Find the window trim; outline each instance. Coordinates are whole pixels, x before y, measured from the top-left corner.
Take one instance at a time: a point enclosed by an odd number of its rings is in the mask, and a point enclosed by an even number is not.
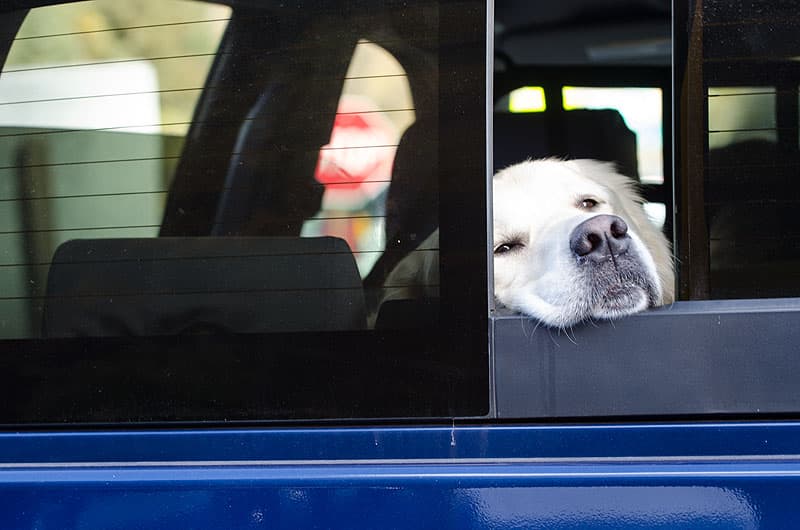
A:
[[[539,326],[537,321],[518,315],[497,315],[492,318],[495,403],[498,418],[597,421],[621,420],[695,418],[716,416],[763,419],[770,415],[797,415],[800,405],[796,384],[800,371],[796,346],[800,341],[800,299],[779,299],[693,301],[676,303],[611,322],[588,323],[560,331]]]

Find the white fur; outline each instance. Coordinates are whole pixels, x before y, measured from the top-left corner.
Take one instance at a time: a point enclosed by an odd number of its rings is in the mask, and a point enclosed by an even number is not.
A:
[[[565,327],[587,319],[604,319],[622,316],[646,309],[650,306],[671,303],[674,297],[674,279],[671,254],[667,240],[646,216],[631,179],[615,172],[612,164],[589,160],[566,161],[547,159],[520,163],[498,172],[493,179],[494,213],[493,248],[511,240],[520,240],[524,245],[512,252],[494,256],[494,282],[495,298],[501,305],[536,318],[550,326]],[[621,307],[606,299],[598,302],[596,288],[589,276],[582,271],[569,247],[570,234],[579,223],[597,214],[614,214],[626,221],[632,242],[630,253],[638,257],[643,273],[652,287],[652,292],[637,291],[637,286],[630,287],[628,303]],[[412,252],[392,272],[385,283],[384,300],[438,295],[438,290],[425,287],[439,285],[438,252]],[[438,249],[438,229],[421,245],[419,249]],[[589,212],[578,207],[584,197],[595,198],[600,203]]]
[[[549,159],[523,162],[500,171],[494,177],[494,249],[506,242],[520,243],[511,251],[494,256],[495,297],[502,305],[534,317],[551,326],[566,327],[586,319],[619,317],[673,300],[673,272],[668,242],[646,216],[630,179],[615,172],[612,165],[591,160],[565,161]],[[628,224],[628,234],[632,239],[630,253],[640,264],[648,288],[623,282],[613,288],[615,292],[627,290],[619,300],[599,299],[598,287],[592,284],[593,278],[569,248],[569,239],[573,229],[582,222],[598,214],[612,214],[621,217]],[[584,198],[596,199],[598,204],[588,210],[579,206]]]

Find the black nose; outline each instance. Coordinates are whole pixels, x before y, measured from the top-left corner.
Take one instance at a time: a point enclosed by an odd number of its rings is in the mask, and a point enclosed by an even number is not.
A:
[[[572,232],[570,236],[570,248],[576,256],[588,258],[599,261],[622,254],[627,251],[630,243],[630,238],[627,225],[623,219],[617,216],[604,214],[595,216],[579,224]]]

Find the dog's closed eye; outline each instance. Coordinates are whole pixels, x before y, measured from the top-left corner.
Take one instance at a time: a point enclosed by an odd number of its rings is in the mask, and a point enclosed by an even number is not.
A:
[[[510,241],[508,242],[502,243],[496,246],[493,251],[495,255],[503,254],[508,253],[521,248],[524,246],[522,242],[518,241]]]

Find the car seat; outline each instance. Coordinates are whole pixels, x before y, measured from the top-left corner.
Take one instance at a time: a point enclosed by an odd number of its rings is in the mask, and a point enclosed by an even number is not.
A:
[[[619,172],[639,181],[636,134],[628,128],[619,112],[612,109],[580,109],[550,114],[546,113],[520,113],[494,112],[494,167],[495,171],[530,158],[561,157],[573,159],[586,158],[614,162]]]
[[[367,323],[361,280],[353,256],[344,240],[332,237],[308,238],[261,238],[257,237],[193,238],[76,239],[62,244],[56,251],[49,272],[43,318],[44,337],[151,335],[218,332],[245,333],[343,330],[362,329]]]

